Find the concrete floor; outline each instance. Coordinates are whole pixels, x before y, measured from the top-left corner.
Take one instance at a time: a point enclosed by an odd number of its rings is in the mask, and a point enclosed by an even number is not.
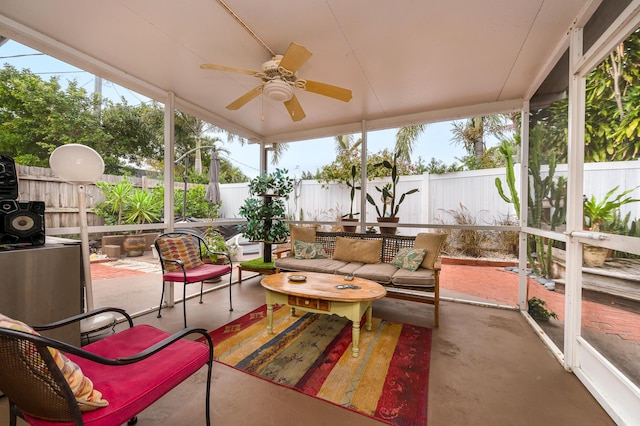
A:
[[[441,302],[441,327],[433,330],[429,392],[429,425],[611,425],[615,424],[574,375],[565,371],[536,335],[519,312],[451,302]],[[216,363],[213,372],[212,397],[212,423],[225,426],[314,425],[374,425],[380,422],[342,408],[279,386]],[[264,302],[264,292],[256,276],[232,287],[234,311],[229,313],[228,288],[208,292],[202,305],[197,298],[187,300],[188,326],[214,329],[252,310]],[[204,369],[139,415],[139,425],[204,424]],[[159,274],[142,272],[133,275],[94,282],[97,307],[112,304],[135,311],[144,303],[150,307],[157,306],[159,299]],[[433,326],[433,306],[391,299],[383,299],[374,303],[374,316],[429,327]],[[182,328],[182,303],[172,308],[165,308],[159,320],[153,312],[136,317],[134,323],[149,323],[171,332]],[[0,398],[0,425],[9,423],[6,398]],[[190,291],[196,291],[198,286],[192,284]],[[142,291],[155,286],[156,291]],[[175,295],[180,296],[179,285]]]

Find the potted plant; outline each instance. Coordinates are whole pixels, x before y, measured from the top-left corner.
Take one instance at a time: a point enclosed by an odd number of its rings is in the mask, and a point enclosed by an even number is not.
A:
[[[121,225],[123,220],[124,213],[127,206],[133,190],[133,185],[126,177],[115,184],[111,184],[101,181],[96,182],[96,185],[101,191],[106,199],[102,202],[97,204],[94,210],[97,215],[104,218],[106,223],[110,225]]]
[[[162,207],[162,202],[156,198],[153,194],[142,189],[137,188],[130,194],[125,211],[124,222],[128,224],[140,224],[156,222],[159,218],[159,213]],[[123,243],[123,248],[129,257],[142,256],[149,245],[147,239],[140,230],[134,233],[126,236]]]
[[[354,213],[353,210],[356,190],[360,190],[361,188],[356,179],[357,175],[357,169],[355,165],[352,165],[351,169],[350,180],[345,181],[345,183],[350,189],[350,208],[349,213],[342,216],[340,220],[347,222],[356,222],[359,220],[354,217],[360,213],[358,212]],[[347,226],[343,225],[344,232],[355,232],[357,227],[358,226]]]
[[[528,300],[528,312],[531,316],[533,318],[538,320],[547,321],[551,318],[558,319],[558,317],[556,313],[547,309],[546,308],[546,302],[534,296]]]
[[[209,228],[203,237],[208,249],[208,259],[213,263],[223,264],[226,261],[225,256],[220,255],[219,253],[228,253],[228,248],[225,240],[222,234],[216,229]]]
[[[621,192],[615,198],[610,199],[619,188],[619,185],[612,189],[604,196],[602,200],[597,201],[594,195],[584,201],[583,207],[583,211],[585,219],[585,225],[587,229],[593,232],[600,232],[604,221],[613,220],[620,207],[627,204],[640,201],[640,199],[632,198],[629,194],[639,187],[637,187]],[[585,266],[596,267],[602,266],[605,262],[609,250],[604,247],[593,246],[584,244],[583,249],[583,262]]]
[[[597,202],[594,195],[584,201],[583,210],[587,225],[589,230],[595,232],[599,232],[601,227],[605,220],[612,220],[617,210],[622,206],[631,203],[640,201],[627,195],[634,191],[637,187],[624,191],[619,194],[613,199],[609,200],[618,189],[619,185],[608,192],[601,201]]]
[[[379,208],[374,199],[369,193],[366,196],[367,201],[376,208],[377,218],[377,222],[389,222],[396,223],[400,220],[397,216],[400,206],[407,195],[412,194],[420,190],[415,188],[402,194],[396,202],[397,196],[396,188],[399,181],[399,176],[397,170],[397,161],[399,153],[396,151],[393,156],[393,163],[386,160],[373,166],[376,167],[383,167],[390,170],[391,182],[385,184],[381,187],[376,186],[375,188],[381,195],[382,209]],[[396,227],[386,227],[380,226],[380,233],[392,234],[396,233]]]
[[[95,213],[104,218],[106,223],[115,225],[128,224],[140,224],[156,222],[159,218],[162,210],[163,201],[154,194],[139,188],[135,188],[127,178],[115,184],[111,184],[104,182],[95,183],[101,190],[106,200],[96,206]],[[128,257],[142,256],[150,245],[145,236],[138,232],[125,235],[122,247]]]

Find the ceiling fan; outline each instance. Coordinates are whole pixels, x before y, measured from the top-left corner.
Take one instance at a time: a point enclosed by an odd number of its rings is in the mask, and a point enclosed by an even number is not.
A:
[[[260,78],[263,82],[225,107],[230,110],[237,110],[262,93],[275,101],[283,102],[293,121],[300,121],[306,117],[303,109],[294,93],[294,88],[326,96],[346,102],[351,100],[353,94],[350,90],[320,82],[298,78],[297,71],[313,54],[303,46],[292,42],[284,55],[276,55],[270,60],[262,64],[260,71],[230,66],[211,64],[201,64],[201,69],[236,72]]]

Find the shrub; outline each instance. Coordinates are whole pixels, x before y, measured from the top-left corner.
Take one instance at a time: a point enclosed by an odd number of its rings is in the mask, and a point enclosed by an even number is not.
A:
[[[450,231],[449,236],[451,241],[449,245],[455,248],[465,255],[471,257],[481,257],[483,252],[482,246],[488,239],[486,233],[481,230],[473,229],[456,229]],[[460,208],[456,210],[447,210],[446,212],[454,219],[454,223],[460,225],[477,225],[477,220],[464,205],[460,204]]]

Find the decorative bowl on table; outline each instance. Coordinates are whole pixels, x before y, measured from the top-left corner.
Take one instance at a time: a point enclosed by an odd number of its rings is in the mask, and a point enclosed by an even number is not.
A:
[[[296,282],[302,282],[306,281],[307,277],[303,275],[290,275],[288,278],[289,281]]]

